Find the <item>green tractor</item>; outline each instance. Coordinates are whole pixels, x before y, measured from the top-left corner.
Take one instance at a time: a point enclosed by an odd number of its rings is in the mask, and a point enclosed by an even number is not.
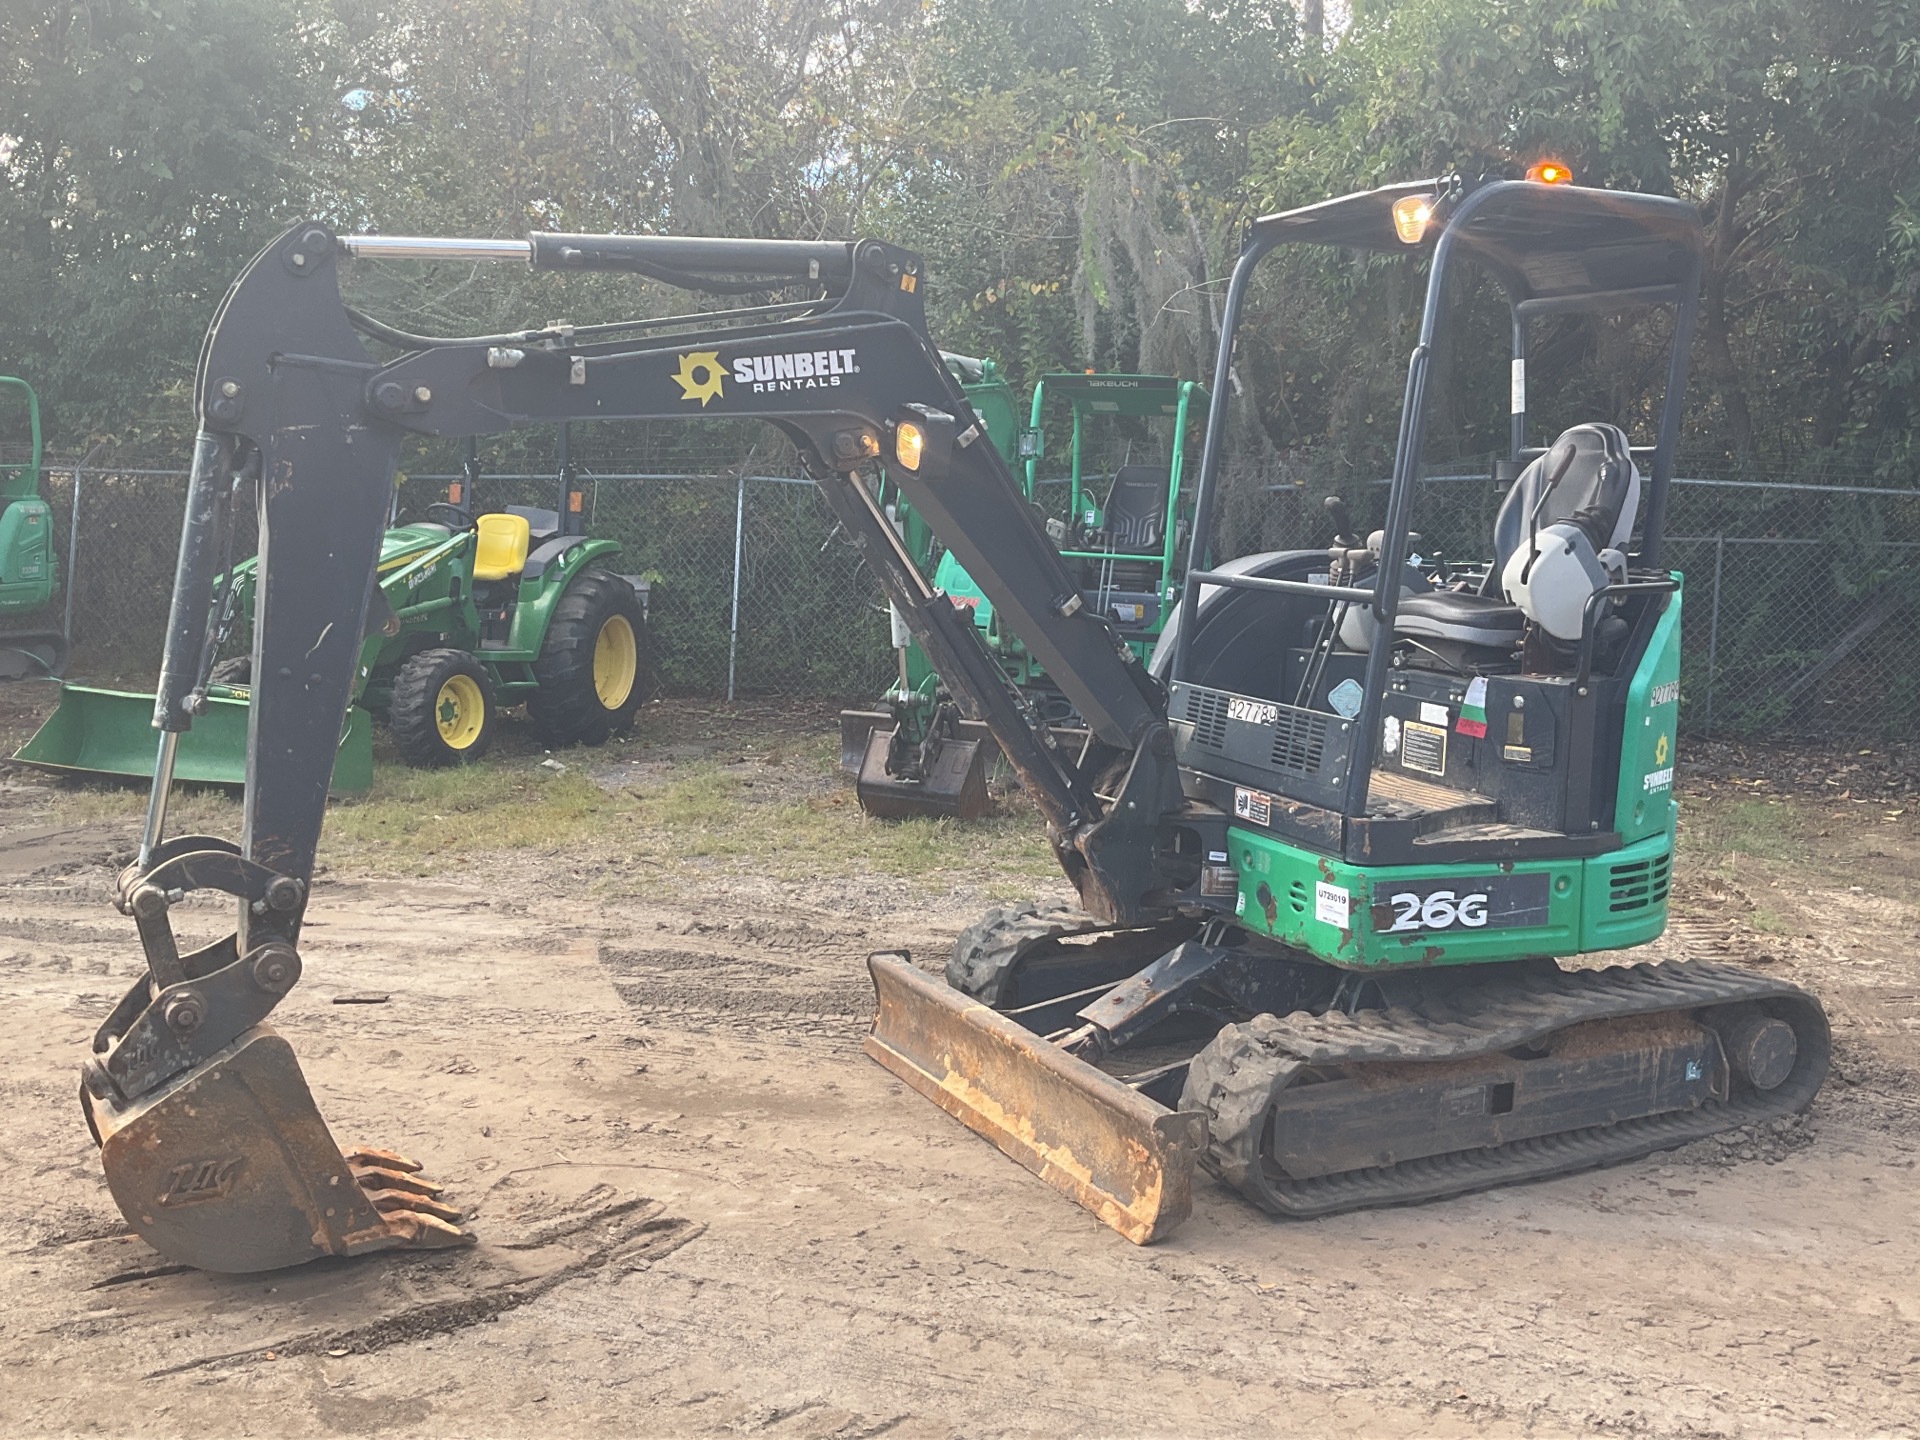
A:
[[[1027,428],[1015,430],[1010,392],[991,363],[946,358],[1000,453],[1021,468],[1028,501],[1039,507],[1048,491],[1067,486],[1064,515],[1046,521],[1048,532],[1079,581],[1082,603],[1106,617],[1138,659],[1148,660],[1182,584],[1185,543],[1182,484],[1190,441],[1202,430],[1210,401],[1204,386],[1164,375],[1061,372],[1044,375],[1033,389]],[[887,711],[847,711],[842,714],[842,768],[855,776],[862,809],[881,817],[954,816],[967,820],[984,813],[994,746],[983,725],[964,717],[896,616],[894,642],[899,654],[900,683],[882,699]],[[1002,627],[990,600],[953,554],[940,549],[910,507],[883,480],[881,501],[934,586],[970,615],[1003,672],[1047,724],[1070,729],[1078,723],[1073,708],[1016,636]],[[1041,476],[1049,402],[1065,399],[1071,420],[1067,474]]]
[[[582,510],[575,472],[562,458],[560,509],[514,506],[479,514],[475,501],[479,468],[470,451],[463,479],[418,522],[390,528],[382,541],[375,598],[360,654],[356,694],[336,757],[332,788],[349,793],[371,784],[370,715],[383,715],[402,760],[415,767],[446,766],[480,758],[492,740],[499,708],[522,703],[537,734],[547,746],[596,745],[625,731],[658,684],[642,586],[611,569],[621,547],[580,533]],[[13,758],[60,773],[150,776],[153,764],[152,696],[69,684],[55,713]],[[244,784],[251,654],[215,662],[206,678],[204,707],[178,749],[175,772],[182,780],[235,786]],[[214,614],[216,642],[252,626],[257,560],[232,566]]]
[[[58,561],[54,543],[51,507],[41,493],[42,437],[37,395],[24,379],[0,375],[0,390],[17,389],[25,404],[25,417],[30,438],[29,459],[20,463],[0,463],[0,628],[0,660],[0,680],[59,675],[67,658],[67,642],[62,629],[46,627],[11,629],[14,618],[30,619],[46,609],[58,585]]]

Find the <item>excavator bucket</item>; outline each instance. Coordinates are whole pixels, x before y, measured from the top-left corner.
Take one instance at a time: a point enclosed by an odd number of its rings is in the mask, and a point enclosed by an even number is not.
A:
[[[153,774],[156,738],[152,725],[154,696],[67,683],[55,710],[13,757],[18,762],[53,773],[77,777],[122,776],[147,782]],[[179,741],[174,778],[183,782],[238,787],[245,784],[249,704],[244,691],[215,687],[209,694],[206,708]],[[335,761],[331,787],[337,793],[359,793],[370,787],[372,777],[371,716],[362,707],[351,707]]]
[[[924,780],[901,779],[888,774],[886,761],[893,732],[892,724],[871,730],[857,776],[856,791],[864,812],[886,819],[954,817],[966,821],[983,817],[989,809],[988,773],[997,749],[990,736],[980,733],[985,727],[962,723],[960,738],[944,738]]]
[[[172,1260],[214,1272],[249,1273],[295,1265],[327,1255],[349,1256],[390,1249],[440,1249],[472,1244],[473,1236],[456,1225],[460,1213],[438,1200],[439,1188],[417,1177],[418,1165],[388,1151],[341,1152],[320,1116],[291,1048],[271,1027],[259,1025],[173,1082],[130,1102],[83,1087],[81,1100],[100,1147],[110,1190],[129,1225],[158,1252]]]
[[[840,766],[844,774],[856,778],[861,771],[871,736],[876,729],[884,731],[890,730],[896,722],[888,711],[849,710],[840,711]]]
[[[1199,1113],[1172,1111],[914,967],[901,954],[879,953],[868,958],[877,998],[877,1015],[864,1048],[873,1059],[1137,1245],[1163,1238],[1191,1213],[1192,1172],[1207,1143],[1207,1120]]]

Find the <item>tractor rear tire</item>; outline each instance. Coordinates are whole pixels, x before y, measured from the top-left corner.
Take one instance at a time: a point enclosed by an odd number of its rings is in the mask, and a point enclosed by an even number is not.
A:
[[[235,656],[217,662],[210,668],[209,683],[245,688],[251,684],[251,654]]]
[[[484,666],[468,652],[454,649],[433,649],[414,655],[401,665],[393,681],[388,719],[395,745],[406,764],[418,768],[441,768],[470,762],[483,756],[492,741],[497,711],[492,682]]]
[[[657,686],[655,653],[639,599],[630,583],[605,570],[589,566],[572,583],[556,605],[534,671],[537,687],[527,701],[527,716],[545,744],[554,749],[579,744],[595,746],[630,730],[636,710],[654,696]]]

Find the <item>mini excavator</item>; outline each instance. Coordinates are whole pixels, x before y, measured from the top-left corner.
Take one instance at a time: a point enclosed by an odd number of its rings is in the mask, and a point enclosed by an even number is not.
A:
[[[113,1193],[130,1225],[170,1259],[218,1271],[257,1271],[332,1255],[468,1243],[460,1217],[402,1156],[338,1148],[269,1013],[301,975],[299,944],[332,761],[363,635],[384,622],[370,598],[396,461],[407,435],[465,438],[534,423],[685,416],[759,417],[783,429],[956,698],[989,729],[1041,813],[1079,911],[997,910],[959,937],[944,983],[891,953],[869,959],[879,1003],[867,1053],[1132,1240],[1152,1241],[1187,1215],[1198,1165],[1272,1212],[1298,1216],[1427,1198],[1624,1159],[1807,1106],[1828,1066],[1826,1018],[1805,992],[1729,964],[1560,965],[1651,941],[1664,930],[1671,859],[1680,581],[1659,559],[1702,252],[1697,214],[1680,200],[1561,185],[1443,178],[1351,195],[1256,221],[1228,288],[1213,394],[1226,397],[1238,321],[1254,269],[1278,244],[1316,243],[1424,258],[1429,282],[1382,529],[1363,542],[1339,513],[1333,547],[1254,555],[1206,569],[1224,452],[1225,404],[1209,413],[1184,588],[1149,667],[1091,607],[928,337],[919,257],[889,244],[545,234],[509,241],[338,235],[317,221],[294,225],[259,254],[228,292],[202,349],[195,390],[198,436],[154,721],[160,737],[144,837],[118,898],[139,929],[148,969],[99,1028],[80,1095]],[[1453,267],[1490,271],[1513,306],[1512,480],[1481,569],[1426,573],[1408,551],[1430,365]],[[406,334],[344,304],[337,269],[345,257],[515,262],[543,270],[620,272],[707,294],[783,298],[727,310],[451,339]],[[260,549],[243,840],[165,835],[171,758],[208,685],[207,615],[236,484],[259,491]],[[1650,306],[1674,312],[1665,397],[1650,448],[1597,420],[1530,448],[1521,378],[1534,317]],[[1084,738],[1064,744],[1008,683],[966,614],[924,580],[869,487],[879,461],[1085,721]],[[234,897],[235,934],[183,955],[168,913],[191,890]]]

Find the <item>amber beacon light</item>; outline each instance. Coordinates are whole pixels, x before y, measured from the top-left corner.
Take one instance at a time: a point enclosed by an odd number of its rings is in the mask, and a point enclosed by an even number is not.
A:
[[[1571,169],[1561,162],[1549,160],[1535,162],[1527,171],[1526,178],[1530,181],[1547,184],[1570,184],[1573,177]]]
[[[1394,202],[1391,208],[1395,230],[1401,242],[1408,245],[1419,244],[1433,215],[1434,203],[1432,196],[1414,195],[1404,197]]]

